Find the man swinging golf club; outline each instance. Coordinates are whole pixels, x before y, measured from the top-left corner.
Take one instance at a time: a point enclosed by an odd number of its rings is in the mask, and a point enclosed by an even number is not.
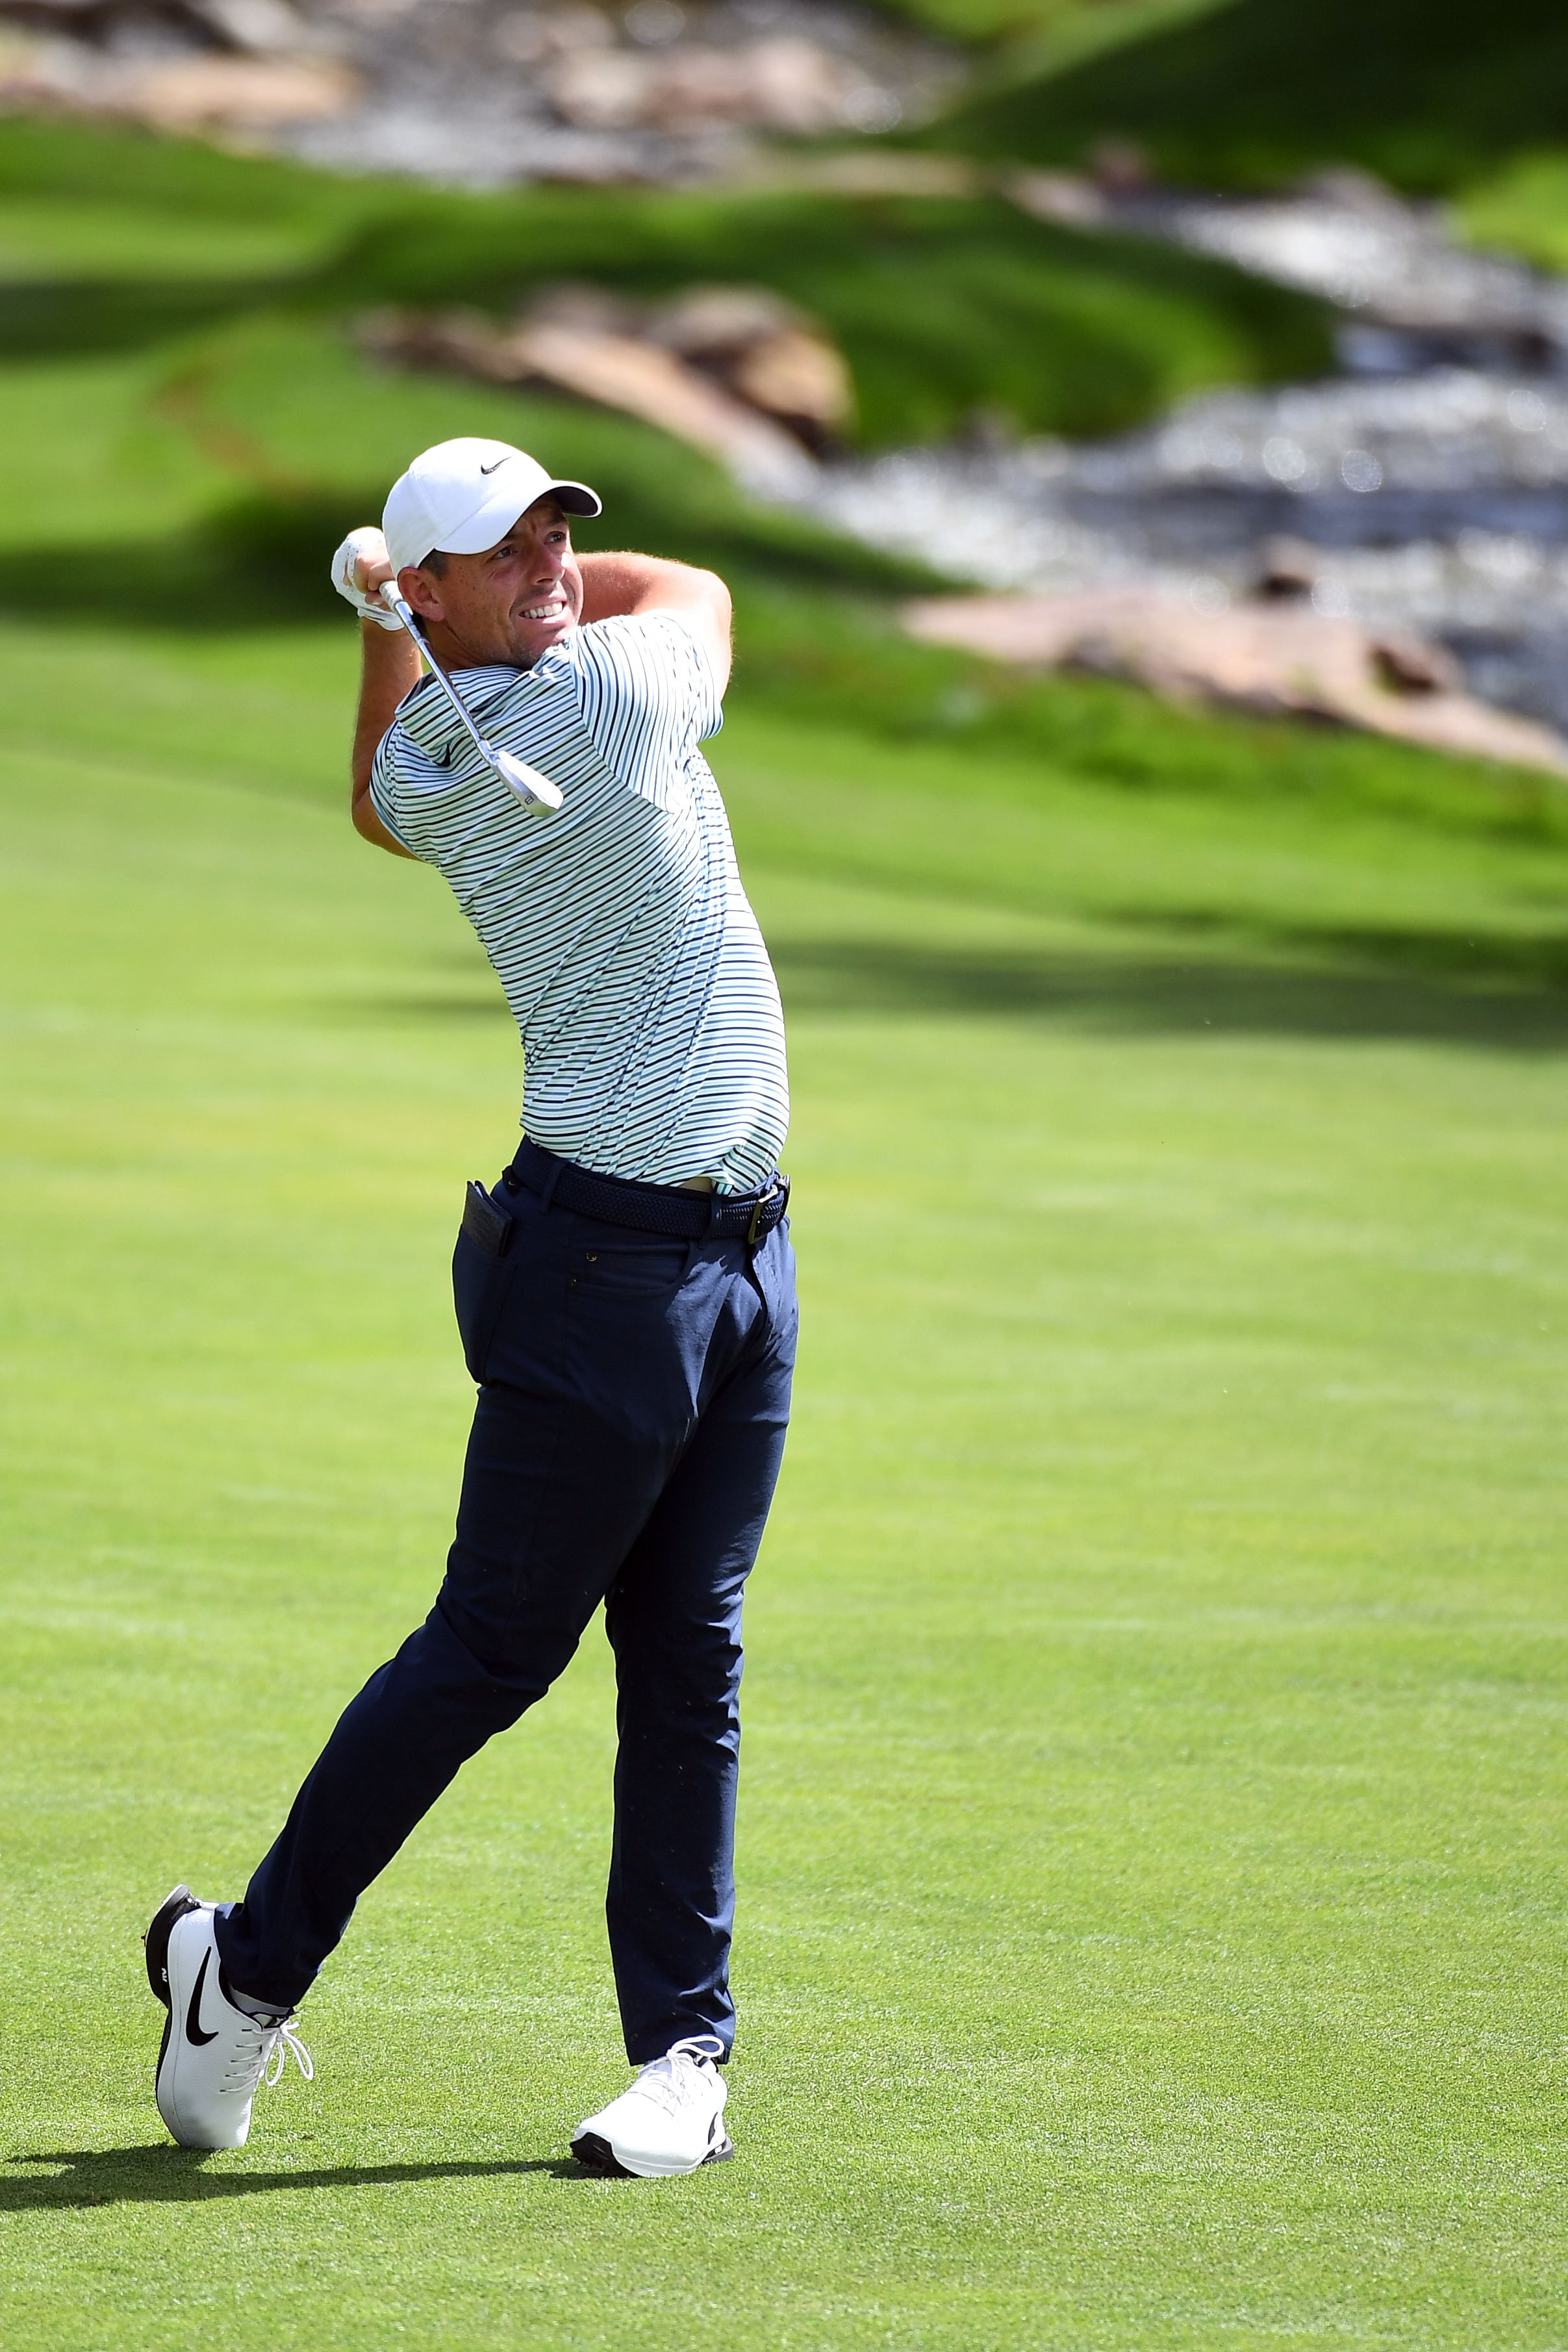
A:
[[[574,555],[569,520],[600,513],[598,497],[503,443],[465,438],[424,452],[391,490],[381,533],[357,531],[334,560],[333,582],[361,614],[364,665],[353,758],[353,822],[369,841],[437,866],[477,929],[517,1019],[526,1054],[521,1143],[493,1192],[470,1183],[453,1265],[458,1323],[478,1397],[447,1570],[430,1615],[347,1706],[240,1903],[209,1904],[177,1886],[147,1932],[148,1976],[169,2011],[155,2078],[159,2110],[178,2142],[212,2149],[246,2142],[256,2089],[294,2053],[310,2074],[293,2014],[367,1887],[467,1759],[550,1688],[601,1601],[616,1660],[618,1743],[606,1920],[632,2085],[579,2127],[573,2151],[593,2168],[647,2177],[683,2174],[732,2152],[722,2121],[734,2011],[729,1990],[742,1587],[760,1542],[784,1444],[795,1333],[794,1267],[777,1159],[788,1119],[783,1025],[773,971],[737,873],[724,808],[699,743],[718,730],[730,663],[730,596],[714,574],[637,554]],[[381,590],[416,619],[436,677]]]

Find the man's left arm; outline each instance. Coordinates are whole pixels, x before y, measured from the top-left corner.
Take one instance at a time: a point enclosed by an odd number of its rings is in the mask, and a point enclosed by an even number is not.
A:
[[[678,612],[689,623],[705,649],[721,697],[728,683],[731,664],[731,599],[724,582],[715,573],[670,560],[624,551],[590,553],[578,558],[584,586],[583,623],[587,624],[612,617],[659,611]]]

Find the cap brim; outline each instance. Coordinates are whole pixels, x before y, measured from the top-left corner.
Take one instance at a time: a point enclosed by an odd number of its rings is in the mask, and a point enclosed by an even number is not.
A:
[[[545,498],[553,497],[566,513],[590,519],[602,513],[602,501],[588,486],[573,481],[544,484],[521,510],[515,503],[516,493],[499,484],[491,497],[468,519],[441,540],[440,551],[459,554],[478,554],[495,544],[530,507]]]
[[[551,486],[550,491],[541,495],[554,495],[565,511],[587,519],[597,518],[603,512],[603,504],[597,494],[586,485],[575,482],[562,482]]]

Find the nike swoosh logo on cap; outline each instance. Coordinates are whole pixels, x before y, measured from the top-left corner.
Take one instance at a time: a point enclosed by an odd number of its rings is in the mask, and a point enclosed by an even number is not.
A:
[[[210,1947],[204,1956],[188,2008],[186,2021],[187,2038],[194,2045],[200,2046],[206,2044],[216,2038],[216,2032],[204,2032],[201,2027],[201,2000],[211,1954]]]
[[[502,465],[510,461],[510,454],[488,466],[481,465],[479,469],[482,476],[489,476]]]

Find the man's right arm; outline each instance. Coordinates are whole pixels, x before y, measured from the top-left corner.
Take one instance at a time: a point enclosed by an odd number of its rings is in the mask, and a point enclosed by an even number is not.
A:
[[[421,676],[420,657],[411,639],[401,630],[395,636],[369,621],[361,623],[362,679],[352,758],[352,820],[361,835],[394,855],[409,857],[412,854],[383,825],[369,790],[375,753],[394,719],[398,706]]]

